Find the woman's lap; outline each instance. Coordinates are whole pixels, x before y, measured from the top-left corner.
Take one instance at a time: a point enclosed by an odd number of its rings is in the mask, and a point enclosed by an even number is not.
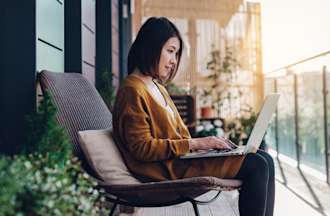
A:
[[[193,159],[188,162],[189,163],[188,168],[185,173],[183,177],[184,178],[200,176],[213,176],[221,178],[234,178],[239,170],[244,160],[245,156],[229,156],[227,157],[217,157],[207,158]]]
[[[272,157],[266,152],[260,150],[256,153],[248,154],[245,156],[237,156],[221,157],[207,158],[193,159],[189,161],[186,161],[189,165],[183,177],[184,178],[199,176],[213,176],[221,178],[235,178],[242,179],[243,175],[247,175],[247,171],[243,172],[242,168],[243,169],[247,169],[252,172],[258,167],[264,167],[265,170],[269,170],[269,176],[274,176],[274,166]]]

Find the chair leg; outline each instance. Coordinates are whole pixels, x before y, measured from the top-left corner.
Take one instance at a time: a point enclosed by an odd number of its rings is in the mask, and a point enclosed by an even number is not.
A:
[[[117,202],[116,204],[115,202],[109,214],[109,216],[112,216],[114,213],[117,206]]]
[[[200,216],[199,210],[197,205],[196,202],[192,201],[190,202],[192,203],[195,215],[196,216]]]

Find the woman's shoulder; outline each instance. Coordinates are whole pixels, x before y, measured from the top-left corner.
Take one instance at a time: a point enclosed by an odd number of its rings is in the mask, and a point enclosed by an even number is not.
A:
[[[143,81],[139,80],[140,79],[132,75],[128,75],[124,80],[119,89],[119,91],[122,95],[126,95],[128,94],[133,95],[137,95],[144,96],[146,93],[145,85],[144,85]]]
[[[130,75],[129,75],[121,82],[120,87],[120,89],[132,88],[137,89],[142,89],[143,87],[139,80],[134,76]]]

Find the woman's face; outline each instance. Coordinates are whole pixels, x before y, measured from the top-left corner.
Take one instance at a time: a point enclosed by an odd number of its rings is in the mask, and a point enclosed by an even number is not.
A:
[[[163,81],[166,81],[170,76],[177,66],[178,56],[178,52],[180,48],[180,42],[178,38],[176,37],[172,37],[167,40],[167,41],[162,48],[158,67],[158,74],[159,78]]]

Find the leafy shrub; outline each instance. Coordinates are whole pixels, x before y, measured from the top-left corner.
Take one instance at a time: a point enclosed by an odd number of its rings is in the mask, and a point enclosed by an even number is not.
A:
[[[44,155],[38,154],[31,154],[27,156],[23,155],[16,156],[12,158],[1,156],[0,159],[0,216],[11,215],[98,215],[105,212],[104,197],[94,188],[96,184],[87,174],[83,172],[77,159],[75,158],[68,160],[63,168],[56,166],[49,166],[48,159]]]
[[[109,109],[112,110],[114,101],[115,101],[115,96],[116,90],[113,86],[112,81],[113,83],[113,77],[116,76],[112,73],[108,72],[108,70],[105,70],[101,75],[100,83],[98,89],[101,96],[104,101]]]
[[[50,164],[60,164],[62,167],[68,159],[72,157],[71,153],[72,153],[71,145],[67,135],[64,130],[64,129],[59,126],[56,117],[56,109],[51,98],[50,94],[46,91],[41,101],[37,112],[27,116],[26,119],[26,124],[25,143],[23,144],[22,151],[23,154],[28,154],[36,152],[47,156]]]
[[[0,216],[7,216],[15,215],[19,216],[64,215],[104,215],[106,211],[105,199],[99,191],[95,189],[96,183],[83,171],[77,158],[72,157],[71,145],[65,132],[58,124],[56,120],[56,110],[48,93],[46,92],[37,112],[27,117],[27,133],[26,142],[23,146],[23,150],[21,154],[10,157],[0,155]]]

